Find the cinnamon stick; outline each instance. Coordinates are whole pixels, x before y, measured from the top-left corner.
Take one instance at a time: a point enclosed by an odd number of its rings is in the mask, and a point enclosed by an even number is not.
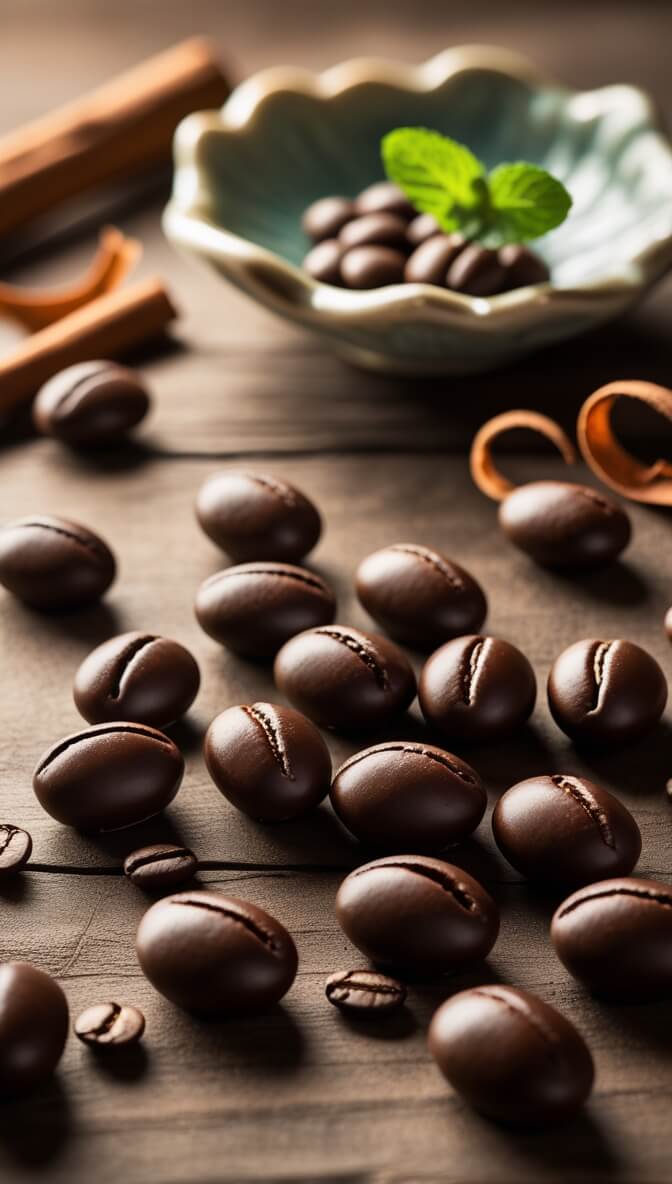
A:
[[[196,109],[218,107],[226,98],[230,89],[207,41],[194,38],[152,58],[86,96],[0,139],[0,237],[23,225],[68,198],[86,193],[101,183],[130,176],[170,158],[173,132],[181,119]]]
[[[595,474],[606,484],[627,498],[647,504],[672,506],[672,462],[662,459],[648,465],[631,454],[616,438],[611,425],[611,413],[618,398],[632,398],[644,402],[668,421],[672,421],[672,390],[650,382],[639,380],[622,380],[607,384],[596,391],[585,401],[580,411],[577,426],[577,438],[584,458]]]
[[[177,313],[160,279],[149,279],[99,297],[47,327],[29,336],[0,360],[0,415],[6,416],[23,403],[30,401],[42,384],[56,372],[74,363],[102,358],[118,359],[134,347],[160,335]]]
[[[491,451],[494,440],[502,434],[510,430],[523,428],[538,432],[555,444],[568,466],[577,460],[574,447],[562,428],[553,420],[542,414],[531,410],[519,409],[502,413],[487,421],[479,430],[473,440],[470,455],[470,469],[473,480],[480,491],[493,500],[501,501],[515,488],[512,482],[501,473],[496,466]]]

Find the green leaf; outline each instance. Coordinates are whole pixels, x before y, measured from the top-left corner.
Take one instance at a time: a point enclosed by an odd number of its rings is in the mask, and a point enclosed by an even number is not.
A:
[[[484,181],[484,167],[468,148],[437,132],[422,128],[399,128],[385,135],[381,145],[382,159],[388,177],[400,187],[419,212],[432,214],[446,232],[461,229],[467,221],[472,225],[480,225],[480,209],[487,197],[487,190]]]
[[[572,199],[562,183],[539,166],[523,162],[499,165],[488,177],[490,208],[481,241],[490,246],[499,246],[507,243],[522,242],[537,238],[558,226],[564,221],[572,204]]]

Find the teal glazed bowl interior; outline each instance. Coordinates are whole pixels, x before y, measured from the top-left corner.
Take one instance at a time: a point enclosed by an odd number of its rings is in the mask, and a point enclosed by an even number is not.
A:
[[[300,69],[276,68],[262,72],[236,88],[222,110],[189,116],[176,131],[174,190],[164,216],[164,230],[176,245],[193,253],[267,308],[320,334],[339,353],[359,365],[397,373],[470,373],[500,366],[543,346],[579,334],[625,311],[672,265],[672,150],[644,93],[630,86],[618,85],[575,94],[542,76],[515,54],[492,48],[466,47],[446,51],[420,67],[367,59],[345,63],[317,76]],[[568,221],[533,245],[551,268],[551,282],[488,298],[473,298],[424,284],[404,284],[364,291],[345,290],[311,280],[300,265],[309,247],[300,225],[305,206],[329,193],[351,196],[383,176],[378,145],[386,132],[400,125],[428,126],[467,144],[490,168],[504,161],[526,160],[540,164],[564,181],[574,200]]]

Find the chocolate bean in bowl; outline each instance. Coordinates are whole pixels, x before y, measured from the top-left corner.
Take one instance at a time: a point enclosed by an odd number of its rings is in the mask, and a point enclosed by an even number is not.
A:
[[[167,897],[151,906],[140,923],[137,934],[136,951],[142,971],[155,988],[170,1001],[187,1010],[203,1013],[252,1012],[265,1009],[280,1001],[295,979],[298,961],[297,951],[291,936],[280,922],[260,908],[246,901],[226,896],[218,892],[193,890]]]
[[[536,697],[536,679],[529,661],[515,646],[504,640],[478,635],[469,635],[452,639],[430,656],[422,671],[419,682],[419,701],[425,719],[441,734],[450,739],[466,742],[492,742],[503,739],[522,727],[532,713]]]
[[[187,712],[197,694],[200,684],[199,668],[191,653],[177,641],[149,633],[129,632],[112,638],[94,649],[79,667],[74,679],[74,699],[80,714],[91,724],[126,719],[160,728],[173,724]]]
[[[0,964],[0,1098],[10,1100],[40,1085],[49,1078],[59,1062],[67,1039],[69,1018],[68,1005],[64,992],[53,977],[27,962],[15,961]]]
[[[446,973],[483,960],[493,947],[499,931],[499,916],[495,903],[475,879],[457,867],[440,860],[418,855],[397,855],[370,862],[350,873],[342,883],[336,896],[336,915],[340,925],[352,943],[377,965],[405,968],[422,973]]]
[[[196,503],[196,515],[203,530],[236,564],[263,559],[295,564],[311,551],[320,537],[322,526],[320,515],[313,503],[295,486],[266,474],[222,471],[213,475],[201,486]]]
[[[146,416],[150,405],[149,392],[137,373],[114,362],[97,360],[80,363],[68,367],[50,378],[40,390],[33,405],[33,420],[37,430],[43,434],[52,436],[76,448],[95,448],[117,443]]]
[[[458,993],[444,1002],[432,1018],[429,1031],[429,1049],[445,1078],[468,1103],[490,1119],[513,1126],[542,1126],[567,1121],[581,1109],[592,1089],[594,1072],[591,1054],[581,1035],[565,1016],[533,994],[504,984],[478,986]]]
[[[0,529],[0,583],[13,595],[31,607],[43,611],[59,611],[85,608],[97,602],[107,591],[116,574],[115,558],[105,542],[91,530],[70,520],[51,515],[34,515],[11,522]]]

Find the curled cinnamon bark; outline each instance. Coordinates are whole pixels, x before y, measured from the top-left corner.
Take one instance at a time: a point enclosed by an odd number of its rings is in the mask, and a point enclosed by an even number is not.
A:
[[[672,463],[661,459],[649,466],[627,452],[614,435],[611,424],[611,413],[616,400],[621,397],[635,398],[645,403],[668,420],[672,421],[672,390],[653,383],[636,380],[611,382],[595,391],[582,406],[577,423],[577,437],[583,457],[594,473],[606,484],[627,498],[644,503],[659,505],[672,505]]]
[[[473,441],[470,456],[470,468],[472,477],[479,490],[495,501],[501,501],[515,488],[514,484],[499,471],[494,462],[491,449],[495,439],[509,430],[522,428],[538,432],[543,435],[555,445],[568,465],[575,463],[577,456],[574,447],[564,431],[556,422],[541,414],[530,410],[521,409],[505,412],[487,421],[478,431]]]

